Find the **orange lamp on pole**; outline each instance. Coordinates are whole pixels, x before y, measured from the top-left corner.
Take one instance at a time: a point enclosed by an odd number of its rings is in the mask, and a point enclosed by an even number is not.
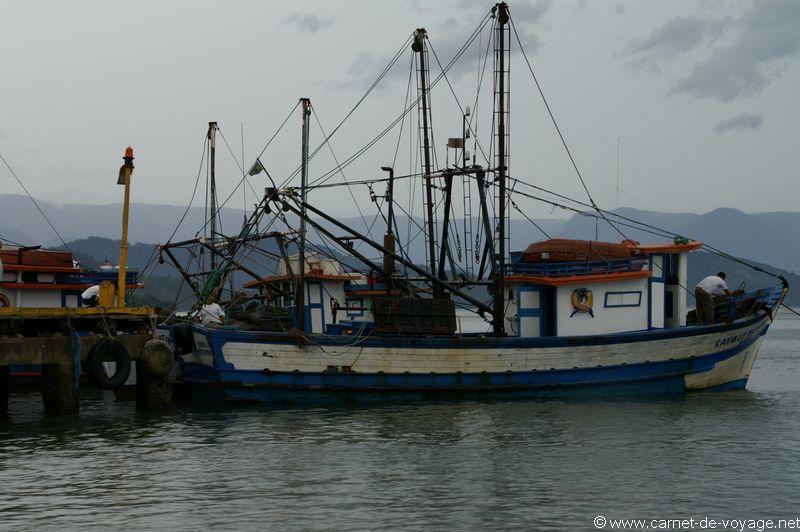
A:
[[[120,168],[118,182],[119,185],[124,185],[124,198],[122,220],[122,229],[118,278],[117,289],[117,307],[121,308],[125,307],[126,278],[127,266],[127,248],[129,209],[131,176],[134,168],[133,161],[134,160],[132,147],[128,146],[125,150],[123,159],[124,163]]]

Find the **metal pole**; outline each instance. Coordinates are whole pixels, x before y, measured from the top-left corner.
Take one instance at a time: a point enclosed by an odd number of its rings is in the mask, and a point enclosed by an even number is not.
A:
[[[435,241],[433,205],[433,186],[431,172],[430,140],[428,133],[429,126],[428,121],[428,91],[426,75],[426,67],[425,40],[427,36],[425,28],[418,28],[414,34],[414,41],[411,49],[419,54],[420,66],[420,83],[423,126],[423,149],[424,177],[426,193],[426,220],[428,239],[429,269],[431,273],[435,275],[436,271]],[[434,286],[434,297],[439,297],[440,291]]]
[[[301,98],[302,110],[302,141],[301,164],[301,188],[300,193],[301,201],[300,224],[299,247],[299,269],[295,297],[295,326],[300,330],[305,330],[305,295],[304,291],[305,257],[306,223],[306,213],[305,208],[307,196],[308,162],[309,122],[308,118],[311,112],[311,103],[309,98]]]
[[[129,207],[130,199],[130,185],[132,172],[134,168],[133,161],[134,160],[132,147],[128,146],[123,157],[124,163],[120,170],[118,184],[124,185],[124,196],[122,220],[122,229],[118,278],[117,289],[117,305],[120,309],[125,307],[126,277],[127,268],[128,234]]]
[[[210,144],[210,163],[209,167],[210,171],[210,233],[212,244],[216,234],[216,217],[217,213],[216,196],[215,169],[216,134],[217,126],[217,122],[209,122],[208,137]],[[213,253],[210,258],[211,269],[214,270],[216,267],[216,259]]]
[[[387,231],[384,237],[384,246],[391,251],[395,252],[395,237],[393,233],[393,228],[394,210],[393,206],[394,176],[394,168],[389,166],[380,168],[389,173],[389,178],[387,188],[386,200],[388,207]],[[387,290],[387,294],[390,294],[393,287],[393,283],[392,276],[395,271],[395,263],[393,258],[388,255],[384,255],[383,265],[387,276],[385,280]]]
[[[452,190],[453,174],[448,171],[444,174],[445,184],[445,197],[443,221],[442,235],[440,251],[438,277],[443,280],[447,279],[445,272],[445,261],[446,255],[449,255],[449,218],[451,206]],[[455,267],[452,272],[455,277]]]
[[[498,146],[497,150],[498,158],[498,185],[499,189],[498,208],[499,225],[498,229],[499,245],[497,260],[498,265],[495,275],[493,327],[495,335],[505,335],[504,310],[505,303],[504,290],[505,264],[505,235],[506,176],[507,170],[506,163],[506,128],[505,115],[506,111],[505,90],[506,75],[505,54],[505,26],[509,19],[507,3],[503,2],[498,4],[497,31],[499,44],[497,52],[498,56],[498,122]]]

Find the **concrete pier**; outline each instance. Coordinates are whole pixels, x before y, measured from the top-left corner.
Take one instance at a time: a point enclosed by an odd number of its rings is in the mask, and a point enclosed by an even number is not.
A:
[[[0,337],[0,419],[8,413],[9,367],[13,365],[37,365],[41,367],[41,389],[45,412],[49,414],[78,414],[80,407],[78,356],[84,370],[90,369],[86,364],[89,357],[96,363],[114,361],[114,353],[101,345],[92,353],[95,346],[111,337],[121,350],[128,353],[120,360],[127,366],[129,360],[137,363],[142,384],[140,406],[149,410],[166,408],[171,400],[170,376],[173,360],[172,351],[164,341],[152,339],[152,328],[155,322],[154,310],[150,308],[106,309],[101,308],[85,309],[52,308],[46,309],[18,309],[0,307],[0,330],[5,335]],[[124,372],[112,386],[122,384]],[[99,383],[106,375],[94,377]]]

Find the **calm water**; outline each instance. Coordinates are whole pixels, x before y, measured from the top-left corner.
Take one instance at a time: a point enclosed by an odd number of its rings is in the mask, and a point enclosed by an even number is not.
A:
[[[0,528],[11,530],[72,529],[376,529],[542,529],[591,530],[593,517],[649,517],[794,518],[800,513],[800,321],[783,315],[776,321],[762,349],[747,391],[696,395],[678,399],[480,402],[329,409],[277,410],[253,407],[200,409],[178,404],[170,415],[138,415],[131,403],[117,403],[101,392],[84,393],[80,418],[44,419],[38,393],[12,395],[13,419],[0,425]]]

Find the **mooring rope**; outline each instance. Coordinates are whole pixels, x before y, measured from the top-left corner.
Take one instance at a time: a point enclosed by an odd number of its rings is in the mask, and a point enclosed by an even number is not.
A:
[[[79,388],[81,371],[82,371],[80,354],[81,350],[80,336],[74,328],[71,328],[69,348],[69,354],[70,352],[72,362],[74,375],[73,387],[76,391]]]

